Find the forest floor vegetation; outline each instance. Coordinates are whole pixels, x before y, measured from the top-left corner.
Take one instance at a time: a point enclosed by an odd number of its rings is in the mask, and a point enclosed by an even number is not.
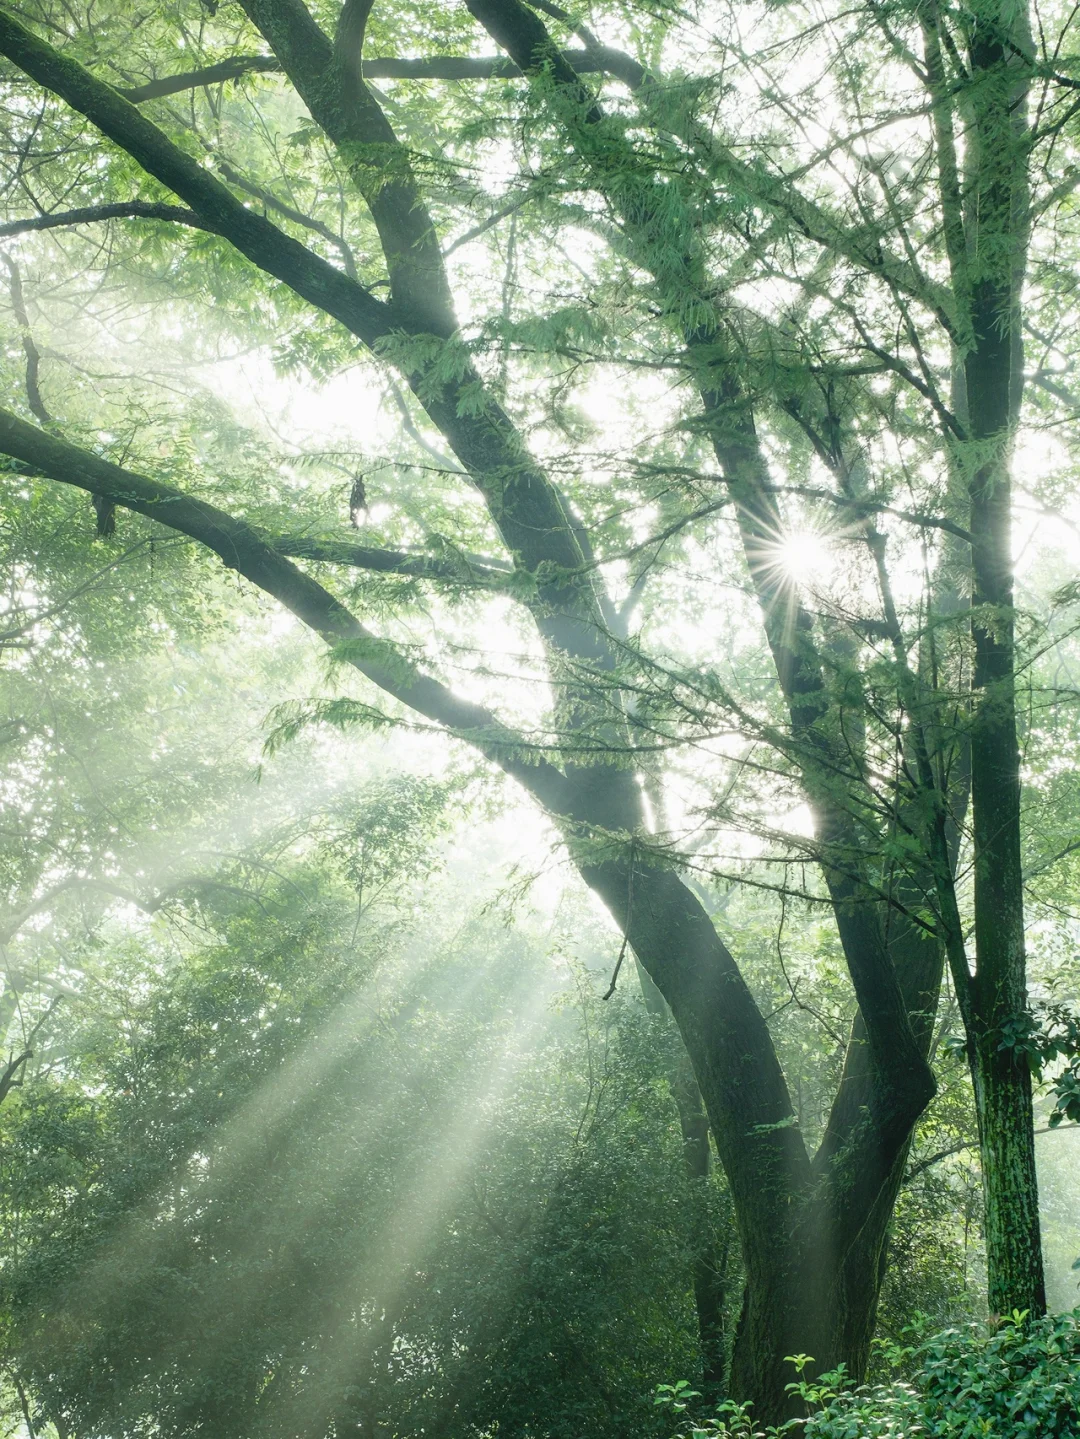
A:
[[[1080,1434],[1080,1307],[1072,1312],[1031,1321],[1021,1311],[990,1325],[973,1324],[925,1336],[913,1327],[908,1344],[879,1343],[880,1368],[890,1377],[879,1383],[855,1386],[848,1381],[842,1367],[811,1382],[804,1377],[811,1362],[805,1354],[791,1357],[797,1376],[790,1388],[804,1400],[810,1417],[763,1429],[754,1423],[749,1406],[726,1401],[711,1416],[695,1418],[680,1428],[679,1439],[774,1439],[793,1432],[809,1439],[899,1439],[917,1435],[945,1439],[1073,1439]],[[692,1417],[699,1396],[685,1383],[659,1386],[655,1402]]]

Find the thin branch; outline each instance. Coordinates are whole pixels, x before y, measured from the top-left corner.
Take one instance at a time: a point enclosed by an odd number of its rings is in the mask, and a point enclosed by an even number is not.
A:
[[[921,528],[936,528],[953,535],[970,545],[972,538],[970,532],[947,518],[913,511],[902,510],[874,500],[840,495],[830,491],[811,487],[770,485],[766,487],[770,493],[797,495],[803,498],[822,500],[840,507],[851,509],[861,517],[877,514],[887,514]]]
[[[18,1078],[19,1072],[29,1061],[33,1056],[33,1050],[27,1050],[19,1055],[11,1058],[0,1075],[0,1104],[3,1103],[11,1089],[19,1087],[22,1081]]]
[[[416,425],[406,400],[401,390],[394,380],[389,378],[389,387],[401,417],[403,428],[410,438],[445,470],[451,473],[466,473],[457,461],[446,454],[426,439]]]
[[[215,228],[190,209],[174,205],[154,202],[130,201],[75,208],[68,211],[54,212],[0,224],[0,238],[7,238],[25,233],[106,221],[118,218],[139,218],[169,221],[216,233]]]
[[[491,215],[468,230],[447,245],[443,251],[444,260],[457,249],[483,234],[504,219],[515,214],[533,198],[532,192],[518,197],[494,211]]]
[[[0,632],[0,644],[10,643],[23,637],[36,626],[45,622],[62,612],[68,605],[95,586],[102,577],[129,559],[132,555],[146,546],[150,541],[139,540],[94,573],[85,581],[44,609],[33,613],[21,623]]]
[[[0,943],[6,943],[15,937],[28,919],[48,908],[61,895],[73,889],[84,888],[101,889],[133,904],[146,913],[154,913],[153,909],[137,897],[109,880],[90,876],[71,875],[58,882],[19,909],[0,929]]]
[[[320,235],[335,247],[341,255],[346,274],[354,281],[358,280],[353,252],[346,240],[321,221],[298,210],[282,201],[269,190],[245,178],[227,161],[220,159],[217,166],[230,184],[257,199],[267,207],[294,223]]]
[[[15,261],[6,254],[1,257],[9,275],[9,291],[13,310],[20,329],[26,360],[25,384],[28,404],[31,411],[43,425],[52,424],[52,417],[44,403],[40,388],[40,364],[41,356],[32,332],[25,304],[20,270]]]
[[[614,995],[618,979],[627,951],[633,915],[633,892],[635,868],[635,843],[631,841],[627,887],[627,900],[625,917],[623,923],[623,938],[614,970],[607,990],[602,997],[605,1002]]]
[[[1075,411],[1080,411],[1080,393],[1060,384],[1057,380],[1051,378],[1051,372],[1037,371],[1026,377],[1034,384]]]
[[[979,1144],[978,1138],[959,1142],[946,1147],[915,1163],[905,1173],[903,1182],[906,1184],[925,1171],[946,1159],[971,1149],[977,1148]],[[1045,1126],[1034,1129],[1033,1132],[1036,1136],[1051,1133],[1061,1133],[1066,1131],[1067,1126]]]
[[[270,542],[277,553],[295,558],[312,560],[408,577],[472,585],[487,588],[506,588],[511,575],[510,571],[475,562],[464,556],[447,559],[426,554],[364,546],[347,541],[296,535],[275,537]]]

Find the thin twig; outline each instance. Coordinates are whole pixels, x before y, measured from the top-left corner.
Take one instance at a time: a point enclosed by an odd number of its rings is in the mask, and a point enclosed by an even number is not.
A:
[[[604,1001],[610,1000],[615,991],[619,974],[624,961],[629,940],[629,931],[632,915],[635,860],[634,842],[631,840],[630,862],[628,882],[627,909],[624,926],[624,935],[615,967],[613,971],[608,989],[603,996]]]

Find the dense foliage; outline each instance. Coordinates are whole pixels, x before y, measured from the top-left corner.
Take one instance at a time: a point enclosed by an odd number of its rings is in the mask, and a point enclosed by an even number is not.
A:
[[[551,1007],[552,976],[535,944],[490,920],[463,915],[453,937],[419,954],[413,925],[396,914],[361,921],[325,896],[314,912],[271,890],[254,907],[215,917],[216,936],[164,979],[154,980],[154,953],[128,957],[123,1020],[98,1005],[63,1026],[68,1078],[27,1084],[4,1115],[4,1190],[18,1241],[4,1289],[21,1378],[36,1394],[42,1418],[60,1418],[72,1433],[288,1435],[358,1430],[527,1430],[539,1408],[552,1435],[598,1434],[646,1423],[652,1376],[694,1362],[687,1273],[701,1201],[686,1181],[662,1067],[675,1037],[641,1012],[604,1010],[582,989],[581,1008]],[[289,882],[305,889],[313,876],[294,869]]]
[[[884,1362],[906,1376],[891,1383],[853,1389],[841,1370],[812,1383],[795,1377],[791,1387],[807,1401],[808,1417],[779,1429],[759,1430],[746,1406],[729,1403],[681,1431],[693,1439],[779,1439],[780,1433],[793,1431],[812,1439],[903,1439],[903,1435],[942,1439],[980,1439],[984,1436],[1039,1438],[1070,1435],[1080,1430],[1080,1312],[1032,1322],[1018,1312],[987,1332],[983,1326],[947,1330],[909,1346],[882,1345]],[[689,1413],[701,1396],[684,1381],[660,1387],[656,1402],[667,1410]],[[796,1360],[793,1371],[804,1367]]]

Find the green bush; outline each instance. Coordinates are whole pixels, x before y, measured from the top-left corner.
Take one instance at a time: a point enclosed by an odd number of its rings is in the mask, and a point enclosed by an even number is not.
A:
[[[884,1359],[902,1378],[876,1386],[851,1387],[841,1370],[811,1381],[800,1378],[789,1387],[805,1401],[809,1416],[780,1428],[758,1429],[745,1406],[727,1403],[707,1420],[685,1424],[680,1434],[688,1439],[777,1439],[778,1435],[798,1433],[805,1439],[905,1439],[911,1435],[932,1439],[1080,1439],[1080,1310],[1033,1321],[1018,1313],[992,1327],[974,1325],[949,1329],[911,1346],[885,1346]],[[656,1402],[690,1416],[697,1395],[684,1384],[658,1389]],[[808,1362],[804,1355],[792,1360],[801,1375]]]

